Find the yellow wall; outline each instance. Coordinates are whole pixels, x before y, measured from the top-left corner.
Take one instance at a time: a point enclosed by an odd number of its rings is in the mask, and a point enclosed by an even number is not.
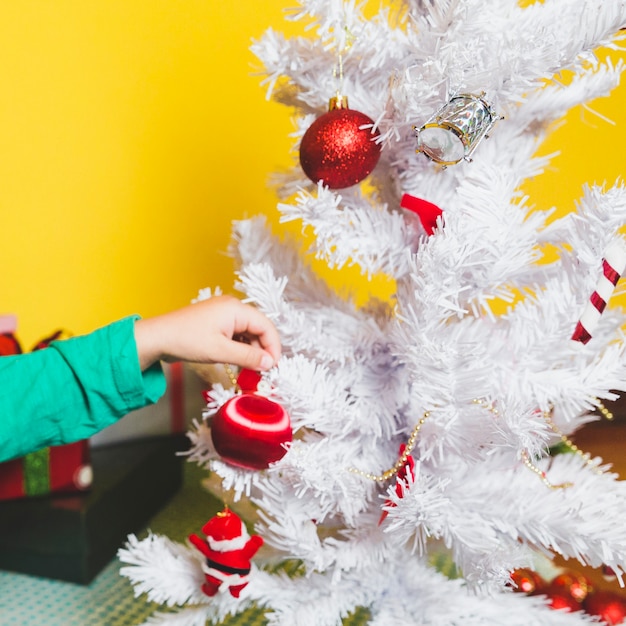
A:
[[[545,209],[555,205],[561,214],[574,208],[574,201],[581,197],[584,183],[612,186],[626,174],[626,90],[625,73],[620,84],[608,97],[602,97],[588,104],[589,108],[579,107],[571,110],[562,122],[558,124],[539,150],[541,154],[561,153],[551,163],[547,171],[542,175],[524,185],[524,190],[530,194],[538,208]],[[622,52],[601,50],[597,54],[602,59],[608,57],[615,65],[620,59],[626,63],[626,54]]]
[[[80,333],[134,311],[148,316],[189,302],[201,287],[219,284],[227,290],[233,285],[232,263],[222,254],[228,244],[231,219],[275,210],[275,195],[266,185],[268,174],[290,163],[288,133],[293,129],[287,111],[267,101],[250,66],[257,61],[248,50],[251,38],[281,22],[285,0],[222,2],[213,0],[21,0],[0,3],[0,210],[3,236],[0,248],[0,313],[18,313],[20,336],[27,345],[58,326]]]
[[[18,313],[20,335],[27,345],[58,326],[79,334],[134,311],[149,316],[189,302],[201,287],[219,285],[228,290],[232,284],[232,263],[222,254],[228,244],[231,220],[263,212],[274,216],[276,197],[266,183],[269,174],[291,163],[289,110],[266,101],[252,66],[256,61],[248,49],[251,40],[272,25],[283,31],[282,9],[292,4],[286,0],[255,1],[175,0],[21,0],[0,3],[0,206],[3,238],[0,248],[0,313]],[[533,195],[543,194],[538,205],[571,204],[584,180],[612,180],[624,171],[624,152],[618,148],[626,144],[626,92],[622,87],[618,96],[596,108],[620,123],[617,130],[585,113],[585,123],[576,112],[553,140],[565,151],[550,179],[563,182],[546,182],[543,177],[529,186]]]

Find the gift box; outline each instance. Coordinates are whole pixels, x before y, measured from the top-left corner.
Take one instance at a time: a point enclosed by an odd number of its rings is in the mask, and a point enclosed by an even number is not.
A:
[[[89,458],[90,452],[88,440],[70,444],[46,448],[11,461],[0,463],[0,500],[12,499],[45,495],[51,493],[59,493],[81,491],[88,489],[93,481],[93,473]],[[0,356],[9,356],[23,353],[22,347],[16,335],[17,319],[15,315],[0,315]],[[33,346],[32,351],[46,348],[50,342],[63,337],[64,331],[58,330],[39,341]]]
[[[0,502],[0,569],[87,585],[114,557],[130,533],[138,533],[178,490],[182,483],[182,458],[176,453],[188,446],[186,438],[172,436],[100,447],[91,450],[94,478],[93,486],[88,492]]]
[[[0,315],[0,356],[5,355],[19,354],[22,350],[21,346],[15,335],[17,320],[16,316],[12,315]]]
[[[90,451],[88,441],[81,441],[67,445],[50,447],[28,454],[24,457],[6,462],[0,464],[0,500],[4,500],[45,495],[52,493],[63,493],[86,490],[91,486],[93,478],[92,467],[90,463]]]
[[[182,482],[182,462],[177,452],[189,446],[185,436],[173,434],[185,430],[186,409],[184,393],[184,374],[180,363],[167,369],[168,393],[158,404],[141,411],[152,411],[153,415],[137,415],[135,419],[149,423],[156,413],[164,414],[159,432],[168,436],[147,437],[144,425],[130,436],[128,432],[113,434],[113,443],[104,437],[96,447],[85,441],[46,448],[23,457],[0,464],[0,569],[87,585],[115,555],[130,533],[137,533],[179,489]],[[0,315],[0,356],[18,354],[24,352],[16,336],[17,319],[11,315]],[[33,350],[45,349],[52,340],[63,338],[64,331],[57,331],[33,345]]]

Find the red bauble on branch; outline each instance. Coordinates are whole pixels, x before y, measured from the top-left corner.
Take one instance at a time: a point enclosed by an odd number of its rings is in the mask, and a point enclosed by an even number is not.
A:
[[[626,616],[626,600],[616,593],[609,591],[601,590],[587,596],[584,602],[584,609],[588,614],[599,616],[606,625],[613,626],[624,623]]]
[[[352,186],[362,181],[373,171],[380,157],[381,147],[375,140],[379,135],[378,131],[373,131],[371,127],[374,123],[369,117],[362,113],[348,108],[346,98],[333,98],[328,112],[317,118],[305,133],[300,143],[300,163],[305,174],[315,183],[321,181],[331,189],[339,189]]]
[[[589,594],[593,593],[593,583],[589,578],[580,572],[573,570],[566,570],[555,577],[550,584],[550,588],[556,591],[560,591],[570,596],[578,602],[583,602]]]
[[[247,469],[260,470],[279,460],[286,454],[288,445],[292,440],[292,432],[289,414],[280,404],[255,392],[259,379],[256,373],[243,369],[237,382],[244,393],[235,396],[222,405],[211,420],[211,436],[214,447],[223,460],[233,465]]]
[[[565,610],[570,612],[574,612],[582,610],[582,606],[575,598],[563,591],[552,588],[548,588],[545,593],[549,601],[549,605],[552,609],[559,610]]]
[[[265,397],[254,394],[246,393],[232,398],[220,408],[211,423],[211,437],[216,450],[224,460],[234,465],[249,469],[265,469],[272,463],[281,459],[286,453],[286,444],[292,441],[292,433],[288,414],[281,405]]]
[[[546,586],[546,583],[540,575],[540,574],[533,570],[528,568],[519,568],[511,572],[511,585],[514,591],[533,595],[542,592]]]

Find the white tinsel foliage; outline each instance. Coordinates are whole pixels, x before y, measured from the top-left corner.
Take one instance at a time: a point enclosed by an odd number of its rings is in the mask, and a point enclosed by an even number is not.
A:
[[[372,623],[380,626],[395,623],[410,625],[447,624],[462,624],[499,626],[503,623],[524,626],[530,623],[542,626],[567,626],[571,624],[597,623],[593,618],[579,614],[570,614],[548,609],[542,597],[525,597],[508,591],[486,598],[468,591],[461,580],[450,580],[405,553],[404,549],[388,554],[389,558],[370,570],[367,577],[355,572],[344,574],[340,585],[335,578],[327,573],[313,573],[306,577],[294,577],[257,570],[237,603],[227,594],[188,604],[175,610],[156,613],[144,623],[172,626],[202,626],[209,620],[214,623],[225,618],[234,610],[242,610],[254,603],[258,607],[273,607],[266,617],[270,626],[293,624],[300,626],[340,626],[355,606],[368,606]],[[160,567],[162,563],[155,552],[154,568]]]
[[[131,567],[122,568],[121,573],[129,577],[134,582],[136,593],[146,593],[149,600],[171,606],[180,605],[190,602],[196,603],[204,599],[200,589],[203,579],[199,555],[177,543],[173,542],[166,537],[149,534],[147,538],[140,540],[134,535],[129,536],[126,547],[120,550],[118,555],[120,559]],[[160,563],[160,567],[154,568],[155,563]]]
[[[190,459],[216,474],[235,500],[247,498],[256,506],[256,532],[263,536],[272,556],[256,566],[238,601],[225,592],[209,599],[199,591],[203,576],[198,552],[152,535],[141,542],[132,537],[120,556],[136,591],[177,610],[155,614],[151,623],[195,626],[254,605],[267,608],[270,625],[334,626],[358,606],[367,607],[371,624],[592,624],[591,617],[550,610],[543,599],[510,592],[510,571],[532,564],[538,552],[611,567],[620,577],[626,569],[626,542],[620,530],[626,511],[626,488],[602,461],[574,453],[549,456],[548,448],[596,417],[591,412],[626,388],[625,313],[617,308],[605,311],[586,346],[570,339],[601,275],[606,247],[621,241],[620,229],[626,221],[626,188],[619,181],[612,186],[589,184],[566,216],[556,219],[552,211],[538,211],[519,189],[524,180],[541,174],[550,158],[533,156],[551,125],[569,109],[607,93],[617,84],[624,65],[598,61],[594,52],[599,46],[617,47],[626,18],[625,0],[546,0],[522,9],[516,0],[413,0],[382,9],[367,20],[355,0],[302,0],[288,17],[311,24],[308,36],[288,39],[271,29],[252,48],[262,62],[268,95],[296,110],[296,143],[338,90],[349,96],[350,107],[370,115],[380,133],[382,156],[367,185],[335,191],[306,179],[298,166],[281,178],[281,222],[297,220],[315,237],[305,253],[296,239],[273,235],[262,217],[235,222],[232,253],[238,264],[236,287],[275,322],[283,342],[283,358],[267,376],[272,395],[291,415],[294,439],[281,460],[262,472],[245,471],[220,460],[211,442],[211,418],[236,390],[215,385],[202,420],[192,429]],[[452,96],[461,93],[482,94],[502,117],[468,162],[442,169],[417,152],[414,131]],[[335,269],[355,264],[366,275],[384,274],[395,282],[394,298],[357,307],[349,288],[338,294],[310,268],[305,256],[313,255]],[[430,237],[415,216],[399,208],[404,192],[433,202],[444,211]],[[450,581],[429,565],[430,553],[443,547],[463,576]],[[392,472],[407,441],[416,466],[401,483]],[[277,561],[299,561],[301,572],[291,578],[274,567]],[[565,69],[573,74],[565,85],[558,74]],[[343,77],[336,76],[340,56]]]

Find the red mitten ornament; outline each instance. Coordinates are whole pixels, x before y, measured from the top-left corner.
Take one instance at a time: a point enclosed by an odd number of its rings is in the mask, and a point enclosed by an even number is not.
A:
[[[400,206],[418,215],[423,228],[429,236],[433,235],[437,224],[437,219],[442,215],[443,211],[436,205],[423,199],[408,194],[404,194],[401,199]]]
[[[317,118],[307,130],[302,138],[300,146],[300,163],[305,174],[315,183],[321,181],[332,190],[350,187],[362,181],[373,171],[380,157],[381,146],[375,141],[380,132],[371,130],[374,122],[364,114],[348,108],[346,97],[332,98],[328,112]]]
[[[250,536],[240,518],[233,512],[226,508],[208,521],[202,528],[202,532],[206,535],[205,541],[195,534],[189,536],[190,542],[207,558],[202,568],[206,579],[201,589],[206,595],[211,597],[220,592],[228,590],[233,597],[237,598],[248,583],[251,566],[250,560],[263,544],[263,538],[258,535]]]
[[[233,465],[247,469],[260,470],[281,459],[287,453],[287,446],[293,439],[289,414],[280,404],[256,392],[259,376],[252,389],[250,384],[243,384],[255,378],[246,370],[242,370],[238,380],[242,393],[235,396],[222,405],[211,421],[211,436],[214,447],[223,460]]]

